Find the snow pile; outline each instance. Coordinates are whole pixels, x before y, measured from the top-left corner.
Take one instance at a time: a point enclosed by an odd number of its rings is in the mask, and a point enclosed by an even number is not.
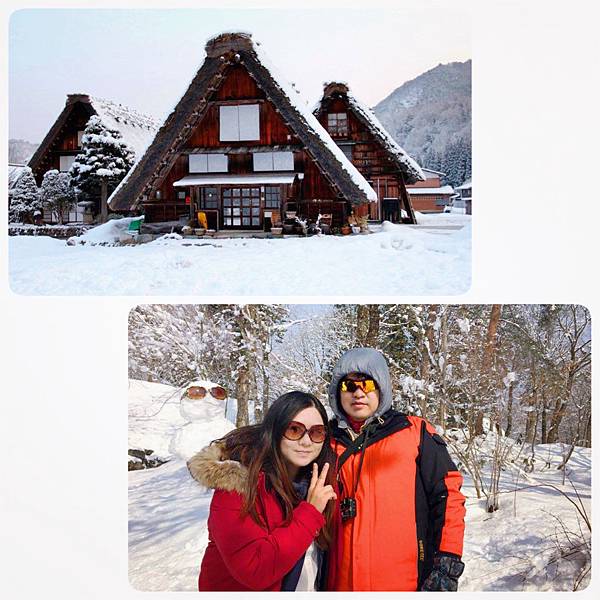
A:
[[[27,236],[11,236],[9,240],[10,281],[13,292],[26,294],[91,295],[143,294],[183,295],[328,295],[366,293],[375,295],[408,294],[461,294],[469,288],[471,275],[471,230],[468,224],[460,230],[427,231],[418,227],[389,224],[384,231],[368,235],[328,236],[280,239],[219,238],[196,241],[169,239],[133,246],[104,247],[84,245],[67,246],[64,242]],[[94,228],[76,239],[109,246],[132,219],[119,219]],[[340,267],[352,263],[354,271],[361,274],[360,282],[339,287]]]
[[[119,242],[120,236],[126,232],[130,223],[139,219],[142,217],[125,217],[127,218],[114,219],[110,220],[105,223],[92,228],[85,232],[83,235],[71,237],[67,242],[70,245],[78,244],[101,245],[112,245]]]

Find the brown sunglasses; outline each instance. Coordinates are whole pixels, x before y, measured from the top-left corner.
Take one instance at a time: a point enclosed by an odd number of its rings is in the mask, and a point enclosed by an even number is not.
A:
[[[203,386],[190,386],[186,391],[186,396],[191,399],[203,399],[208,391],[216,400],[225,400],[227,397],[227,392],[224,387],[218,386],[214,386],[208,390]]]
[[[291,421],[282,435],[287,439],[293,441],[297,441],[303,438],[306,433],[308,433],[309,437],[313,443],[323,443],[327,436],[327,430],[325,425],[315,425],[307,429],[305,425],[299,422]]]

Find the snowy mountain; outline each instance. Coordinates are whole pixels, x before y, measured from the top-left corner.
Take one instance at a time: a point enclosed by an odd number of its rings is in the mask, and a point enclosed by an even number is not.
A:
[[[16,164],[27,164],[27,163],[39,145],[39,143],[33,143],[20,139],[9,139],[9,163]]]
[[[399,144],[421,164],[431,168],[440,168],[440,164],[429,165],[424,158],[433,153],[443,156],[450,144],[462,138],[467,144],[470,151],[471,131],[471,60],[464,62],[455,62],[437,66],[400,86],[373,108],[375,114]]]

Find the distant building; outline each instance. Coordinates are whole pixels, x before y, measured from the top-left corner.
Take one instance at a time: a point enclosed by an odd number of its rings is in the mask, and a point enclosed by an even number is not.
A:
[[[98,115],[105,126],[119,131],[124,141],[138,158],[155,134],[159,125],[153,118],[111,101],[97,98],[86,94],[69,94],[64,108],[27,164],[32,170],[38,186],[41,185],[44,175],[48,170],[56,169],[61,172],[68,172],[81,148],[81,140],[86,126],[91,116]],[[70,220],[82,220],[82,209],[70,215]]]
[[[472,198],[472,182],[469,177],[461,186],[455,188],[459,195],[458,199],[454,201],[456,206],[457,201],[464,203],[465,213],[471,215],[472,213],[472,206],[471,202]]]
[[[413,206],[416,211],[426,213],[443,212],[445,207],[449,205],[451,199],[456,193],[452,186],[448,185],[441,186],[441,179],[445,173],[425,168],[421,168],[425,176],[425,181],[420,181],[406,187],[410,196]]]

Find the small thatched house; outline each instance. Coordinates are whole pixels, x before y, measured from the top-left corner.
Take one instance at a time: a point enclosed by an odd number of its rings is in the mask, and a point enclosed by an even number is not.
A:
[[[325,84],[323,95],[314,112],[320,122],[337,144],[371,185],[377,194],[377,202],[370,205],[370,218],[376,220],[388,220],[394,222],[416,223],[415,216],[405,185],[426,179],[419,165],[396,143],[371,110],[356,99],[345,83],[332,82]]]
[[[69,94],[64,108],[27,164],[32,170],[37,183],[41,185],[45,172],[54,169],[63,172],[69,171],[81,147],[82,135],[91,116],[96,115],[100,118],[105,126],[118,131],[129,148],[139,157],[153,138],[158,128],[158,124],[153,118],[117,103],[84,94]],[[80,214],[75,220],[79,220]]]
[[[274,71],[259,45],[247,33],[224,33],[208,41],[205,60],[181,99],[167,118],[150,146],[109,199],[110,208],[115,211],[144,212],[147,222],[193,219],[199,210],[206,214],[209,228],[262,230],[283,219],[286,211],[296,211],[298,216],[314,220],[321,213],[333,214],[333,226],[343,224],[354,208],[377,200],[374,190],[333,141],[301,99],[297,90]]]

